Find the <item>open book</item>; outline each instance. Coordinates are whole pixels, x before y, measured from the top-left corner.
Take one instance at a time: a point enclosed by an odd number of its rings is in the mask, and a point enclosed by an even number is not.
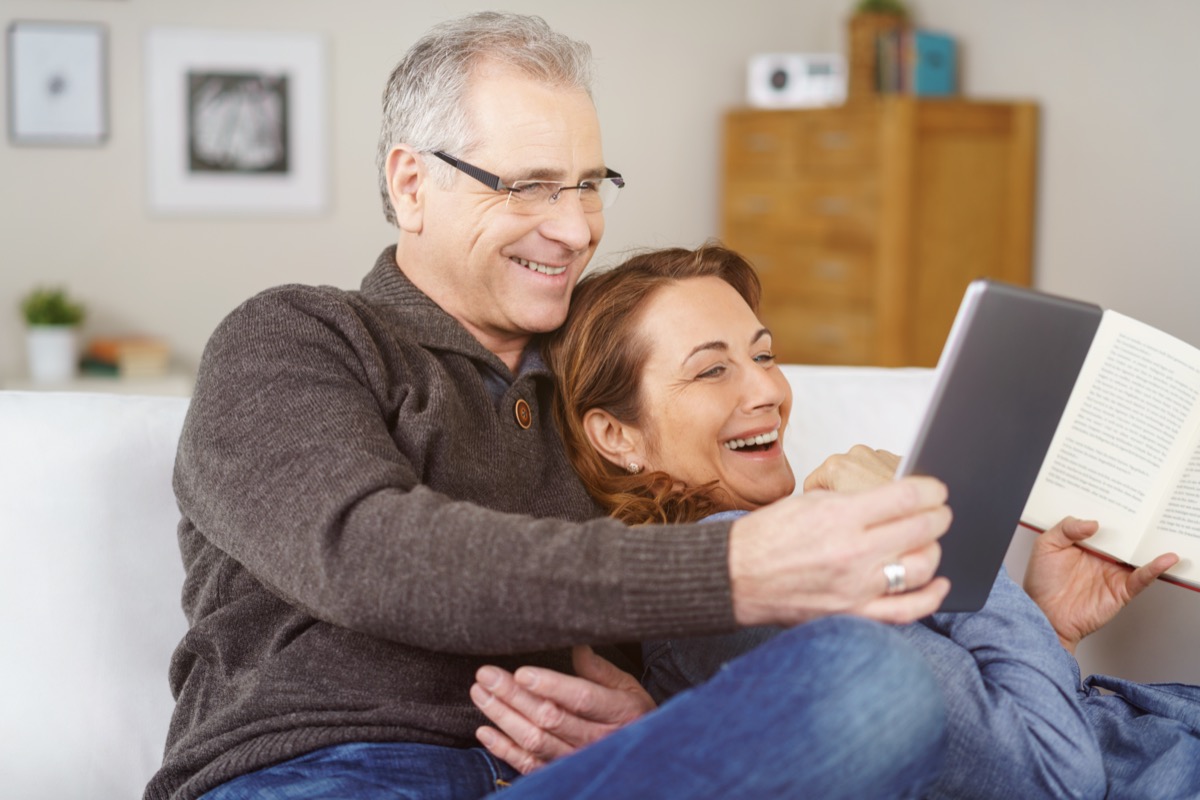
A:
[[[1022,514],[1022,524],[1043,531],[1068,515],[1100,521],[1100,530],[1082,546],[1138,567],[1169,551],[1178,554],[1182,560],[1162,578],[1200,590],[1200,351],[1162,331],[1110,310],[1105,310]]]

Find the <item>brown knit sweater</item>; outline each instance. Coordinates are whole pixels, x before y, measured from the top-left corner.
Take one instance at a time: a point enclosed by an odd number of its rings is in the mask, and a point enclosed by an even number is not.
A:
[[[480,664],[569,666],[568,646],[716,632],[734,628],[727,565],[728,523],[631,529],[601,517],[571,472],[550,418],[551,378],[543,368],[524,369],[517,377],[403,276],[389,247],[355,293],[327,287],[286,286],[262,293],[239,307],[217,328],[206,349],[178,451],[174,483],[182,515],[178,535],[187,575],[181,599],[191,627],[172,658],[169,681],[177,701],[161,769],[146,788],[145,798],[193,798],[241,774],[329,745],[354,741],[405,741],[472,747],[474,729],[484,721],[467,694]],[[485,375],[509,385],[497,403],[485,388]],[[521,399],[530,407],[532,425],[523,429],[514,410]]]

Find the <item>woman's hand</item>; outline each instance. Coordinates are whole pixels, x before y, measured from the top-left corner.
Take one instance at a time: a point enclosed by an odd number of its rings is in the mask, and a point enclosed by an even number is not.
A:
[[[471,699],[496,727],[482,726],[475,735],[488,751],[524,775],[601,738],[657,707],[636,678],[596,654],[588,646],[576,646],[572,654],[576,677],[541,668],[521,667],[513,674],[493,666],[482,666],[470,691]]]
[[[864,445],[855,445],[847,453],[830,456],[804,480],[803,490],[859,491],[876,487],[892,481],[901,457],[888,451],[872,449]]]
[[[1177,555],[1168,553],[1137,569],[1112,562],[1073,545],[1092,536],[1099,528],[1099,523],[1068,517],[1038,537],[1033,547],[1024,579],[1024,589],[1042,609],[1054,628],[1064,648],[1073,654],[1080,641],[1106,624],[1135,597],[1180,559]]]

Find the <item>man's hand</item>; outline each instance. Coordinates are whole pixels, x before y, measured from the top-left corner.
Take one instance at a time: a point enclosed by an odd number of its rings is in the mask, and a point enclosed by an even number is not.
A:
[[[476,732],[477,738],[491,753],[524,774],[528,774],[555,759],[571,753],[653,710],[656,706],[637,679],[596,654],[588,646],[576,646],[572,655],[576,677],[537,667],[520,667],[514,675],[493,666],[482,666],[470,691],[472,701],[497,727],[480,727]]]
[[[1024,589],[1042,609],[1054,628],[1064,648],[1073,654],[1080,641],[1109,622],[1119,611],[1163,573],[1180,561],[1177,555],[1168,553],[1137,569],[1109,561],[1073,545],[1092,536],[1099,528],[1098,523],[1067,517],[1057,525],[1039,536],[1034,544],[1024,578]]]
[[[909,477],[861,492],[845,493],[818,492],[786,498],[734,521],[729,537],[729,558],[734,610],[738,623],[746,626],[766,624],[793,625],[831,614],[848,613],[892,623],[910,623],[937,610],[950,588],[947,578],[933,578],[940,558],[939,538],[948,530],[951,518],[945,484],[929,477]],[[896,563],[903,565],[909,592],[888,595],[884,566]]]

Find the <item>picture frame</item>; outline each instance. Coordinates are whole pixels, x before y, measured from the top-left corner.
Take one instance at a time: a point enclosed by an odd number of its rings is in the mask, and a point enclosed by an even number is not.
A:
[[[107,28],[104,24],[89,22],[18,21],[11,22],[7,30],[8,74],[8,138],[15,145],[89,146],[103,144],[108,138],[107,55]]]
[[[146,41],[146,99],[149,208],[155,213],[176,215],[319,214],[328,206],[328,150],[325,41],[317,34],[160,28],[149,31]]]

